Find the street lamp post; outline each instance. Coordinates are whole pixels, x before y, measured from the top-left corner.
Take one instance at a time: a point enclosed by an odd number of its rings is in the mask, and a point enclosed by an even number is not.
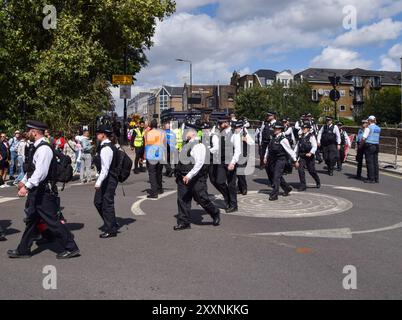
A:
[[[191,97],[192,95],[192,85],[193,80],[192,77],[193,79],[192,68],[192,61],[190,60],[180,59],[176,59],[177,62],[182,62],[189,63],[190,69],[190,93],[187,98]],[[192,110],[192,103],[190,106]],[[188,110],[188,107],[187,108]]]
[[[401,122],[399,126],[401,129],[402,127],[402,56],[400,60],[401,62]]]

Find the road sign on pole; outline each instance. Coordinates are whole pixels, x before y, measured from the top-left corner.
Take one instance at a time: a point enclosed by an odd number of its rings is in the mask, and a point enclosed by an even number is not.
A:
[[[131,86],[129,85],[121,85],[120,88],[120,99],[131,99]]]
[[[112,78],[112,84],[115,85],[124,85],[128,86],[133,84],[133,76],[131,75],[113,75]]]
[[[330,99],[335,102],[339,101],[341,97],[340,92],[338,90],[334,89],[332,91],[331,89],[330,95]]]

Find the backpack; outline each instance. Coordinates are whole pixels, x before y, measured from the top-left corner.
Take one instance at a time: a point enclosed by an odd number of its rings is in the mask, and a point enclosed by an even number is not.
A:
[[[61,151],[55,150],[54,152],[56,160],[56,174],[55,172],[56,181],[65,184],[71,182],[73,179],[73,170],[71,157],[62,153]]]
[[[99,173],[101,170],[101,164],[100,153],[103,147],[109,146],[113,152],[113,159],[110,173],[114,174],[118,181],[118,182],[122,183],[126,181],[129,177],[133,166],[133,162],[131,159],[122,148],[116,148],[112,143],[106,143],[98,149],[97,155],[94,158],[93,162]]]

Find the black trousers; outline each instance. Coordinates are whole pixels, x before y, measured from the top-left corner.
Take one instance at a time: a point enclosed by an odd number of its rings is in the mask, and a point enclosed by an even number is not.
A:
[[[113,233],[117,232],[117,226],[115,210],[115,195],[118,184],[117,178],[110,175],[103,181],[101,188],[95,192],[94,204],[104,222],[105,228],[105,232]]]
[[[334,168],[336,163],[339,156],[339,153],[336,144],[330,144],[332,145],[322,147],[323,151],[323,157],[326,164],[329,172],[332,172]]]
[[[248,189],[247,180],[245,175],[237,175],[237,179],[238,189],[240,193],[246,193]]]
[[[33,241],[38,237],[39,233],[37,226],[39,221],[43,220],[56,239],[65,250],[72,251],[77,250],[78,248],[74,240],[74,236],[68,229],[66,225],[62,224],[57,214],[58,209],[57,196],[53,193],[45,186],[41,186],[31,190],[28,195],[26,202],[25,212],[26,214],[26,227],[17,250],[18,250],[20,254],[30,254]]]
[[[285,180],[283,176],[288,160],[285,158],[279,158],[277,159],[269,159],[268,166],[271,172],[272,172],[273,178],[272,182],[273,184],[273,189],[270,195],[272,197],[278,196],[280,187],[286,192],[291,190],[291,188],[287,182]]]
[[[320,184],[320,179],[316,171],[315,164],[315,158],[314,156],[310,157],[301,156],[299,162],[300,165],[298,171],[301,185],[304,187],[306,186],[306,180],[305,169],[306,167],[309,173],[313,178],[316,183],[316,184]]]
[[[362,177],[363,162],[364,158],[364,149],[363,147],[358,145],[357,148],[356,160],[357,162],[357,177]]]
[[[209,167],[209,178],[212,185],[220,192],[219,190],[219,186],[217,182],[217,178],[218,164],[210,164]]]
[[[171,150],[169,144],[167,147],[167,151],[166,156],[167,154],[166,164],[164,164],[166,170],[165,174],[168,176],[172,174],[173,173],[172,164],[171,165],[172,161],[171,156],[172,155]]]
[[[323,160],[321,154],[321,148],[317,148],[317,150],[315,154],[315,158],[318,162],[322,162]]]
[[[379,180],[379,163],[378,159],[379,151],[379,145],[370,144],[366,144],[364,148],[364,152],[366,160],[367,168],[368,180],[378,182]]]
[[[177,219],[177,223],[186,225],[191,223],[191,203],[193,198],[207,213],[213,217],[219,213],[219,209],[216,208],[209,198],[207,186],[207,174],[199,177],[194,177],[187,186],[183,182],[183,176],[178,175],[176,179],[178,189],[177,196],[178,212]]]
[[[341,145],[339,152],[338,150],[337,167],[338,169],[342,169],[342,166],[345,161],[344,162],[345,156],[345,146],[343,145]]]
[[[5,231],[1,225],[0,226],[0,235],[4,235],[5,233]]]
[[[273,186],[274,174],[273,167],[269,165],[269,160],[267,165],[265,165],[265,170],[269,180],[269,184],[272,186]]]
[[[224,198],[226,205],[229,207],[238,208],[237,198],[236,171],[238,170],[228,171],[228,165],[223,164],[219,164],[216,168],[216,178],[215,182],[218,190]]]
[[[141,159],[144,155],[145,148],[143,147],[135,147],[135,154],[134,169],[138,169],[139,167],[139,163]]]
[[[162,185],[162,175],[163,165],[158,162],[153,162],[147,161],[147,165],[150,183],[151,185],[151,190],[150,194],[153,195],[157,195],[158,191],[162,190],[163,186]]]

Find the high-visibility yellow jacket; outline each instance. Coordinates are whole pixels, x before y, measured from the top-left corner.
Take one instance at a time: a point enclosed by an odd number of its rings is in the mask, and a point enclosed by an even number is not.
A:
[[[134,131],[136,135],[135,134],[134,145],[135,148],[139,148],[144,146],[144,140],[145,132],[143,129],[141,132],[140,128],[136,128]]]
[[[180,152],[182,150],[183,144],[183,133],[181,128],[176,128],[178,129],[173,129],[173,132],[176,136],[176,149]]]

